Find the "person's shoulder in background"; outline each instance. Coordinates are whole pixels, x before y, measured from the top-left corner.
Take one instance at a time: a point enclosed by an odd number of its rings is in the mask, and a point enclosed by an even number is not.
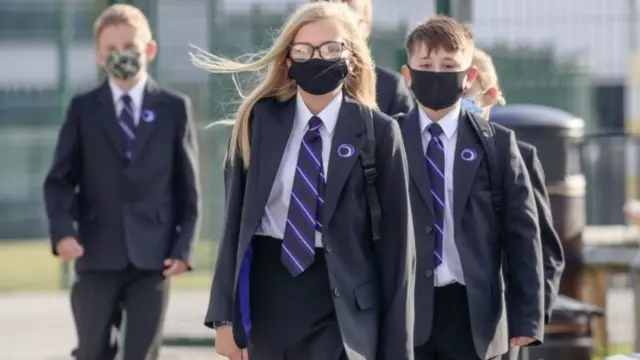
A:
[[[407,113],[414,107],[414,101],[410,91],[401,75],[397,72],[387,68],[376,66],[376,71],[377,81],[376,86],[378,106],[382,112],[390,116],[402,113]]]

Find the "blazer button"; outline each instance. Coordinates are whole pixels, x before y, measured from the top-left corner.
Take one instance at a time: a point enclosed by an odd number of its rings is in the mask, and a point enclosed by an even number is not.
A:
[[[324,247],[324,249],[326,253],[330,253],[332,252],[332,248],[331,244],[326,244]]]
[[[431,270],[426,270],[425,272],[425,276],[429,278],[430,277],[433,275],[433,271]]]
[[[431,226],[427,226],[425,229],[425,230],[427,234],[431,234],[433,231],[433,227]]]
[[[340,296],[340,292],[338,288],[334,288],[333,293],[334,297],[338,297]]]

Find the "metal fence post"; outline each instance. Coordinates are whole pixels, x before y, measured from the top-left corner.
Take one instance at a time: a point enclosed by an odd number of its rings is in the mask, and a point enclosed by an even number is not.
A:
[[[58,90],[59,96],[60,122],[62,122],[66,115],[66,107],[69,101],[70,93],[68,67],[69,60],[68,55],[73,36],[73,29],[70,5],[68,0],[57,0],[58,27],[57,48],[58,70]],[[61,269],[60,287],[63,289],[68,289],[70,285],[71,274],[71,268],[70,264],[66,262],[62,262]]]

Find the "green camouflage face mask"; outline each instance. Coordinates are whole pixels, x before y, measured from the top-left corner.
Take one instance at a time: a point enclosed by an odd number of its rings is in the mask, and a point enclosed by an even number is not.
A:
[[[127,80],[133,77],[139,73],[141,69],[141,53],[139,52],[128,50],[123,50],[119,51],[114,51],[107,57],[105,65],[105,70],[113,77],[123,80]]]

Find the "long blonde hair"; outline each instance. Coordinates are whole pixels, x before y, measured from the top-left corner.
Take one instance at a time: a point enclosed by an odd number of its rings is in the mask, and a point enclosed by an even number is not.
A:
[[[489,109],[496,103],[501,105],[505,105],[506,101],[499,85],[499,80],[497,72],[491,56],[484,51],[478,48],[476,48],[473,55],[472,66],[475,66],[478,70],[478,74],[467,95],[473,98],[480,105],[485,108],[483,115],[485,118],[488,117]],[[495,88],[497,91],[497,95],[494,99],[488,92],[491,88]]]
[[[259,85],[244,98],[236,113],[230,140],[227,159],[233,159],[239,154],[245,168],[248,168],[250,159],[249,124],[251,111],[258,101],[267,97],[274,97],[283,102],[291,99],[297,93],[297,85],[289,76],[286,62],[289,47],[300,28],[310,23],[327,19],[335,20],[341,27],[344,33],[346,47],[351,55],[349,59],[349,72],[344,85],[347,95],[363,105],[377,110],[375,87],[375,75],[374,64],[367,43],[360,34],[355,16],[347,5],[334,3],[311,3],[298,8],[281,29],[271,48],[262,57],[244,63],[223,58],[199,49],[194,53],[190,54],[192,62],[198,67],[214,73],[226,73],[255,72],[267,69],[266,73]]]

